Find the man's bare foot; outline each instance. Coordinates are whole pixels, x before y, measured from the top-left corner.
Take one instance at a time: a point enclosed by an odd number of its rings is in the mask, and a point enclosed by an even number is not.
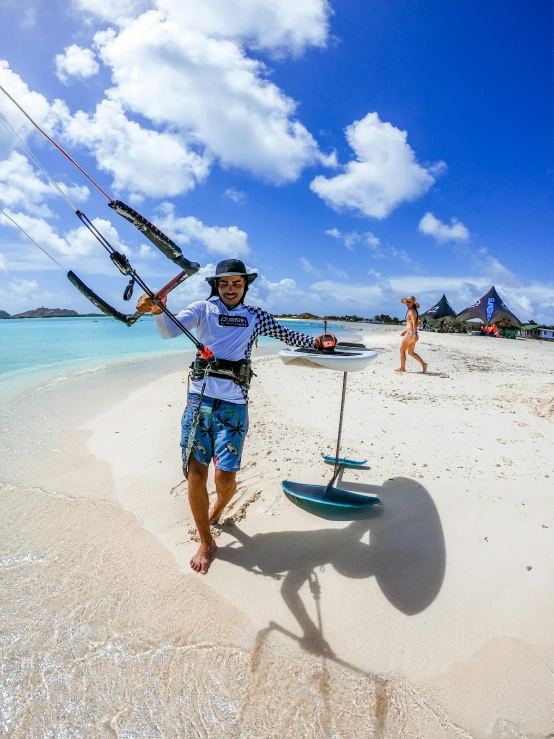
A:
[[[202,574],[206,574],[215,555],[217,547],[214,541],[211,546],[201,545],[195,555],[191,558],[190,563],[191,568],[196,572]]]
[[[217,499],[209,513],[209,525],[218,525],[219,521],[225,506],[221,506]]]
[[[395,370],[395,372],[400,373],[405,372],[405,369],[399,368]]]
[[[425,373],[428,367],[428,364],[427,363],[423,363],[423,366],[422,373]]]

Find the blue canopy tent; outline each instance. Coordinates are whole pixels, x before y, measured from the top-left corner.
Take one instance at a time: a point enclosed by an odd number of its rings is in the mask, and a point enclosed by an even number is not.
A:
[[[458,313],[457,320],[464,321],[477,318],[481,320],[484,324],[489,324],[502,321],[507,321],[518,328],[522,328],[522,323],[507,307],[498,294],[494,285],[487,293],[465,309]]]
[[[449,318],[453,319],[456,318],[456,313],[450,305],[444,293],[441,298],[435,305],[419,316],[421,320],[427,319],[427,321],[432,320],[439,320]]]

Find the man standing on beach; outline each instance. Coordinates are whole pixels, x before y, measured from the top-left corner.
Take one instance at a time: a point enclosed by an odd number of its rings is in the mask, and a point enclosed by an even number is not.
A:
[[[258,277],[256,272],[247,273],[244,263],[237,259],[227,259],[218,264],[214,275],[206,278],[212,291],[208,299],[192,303],[177,315],[177,319],[189,330],[195,330],[198,339],[212,351],[222,372],[206,370],[206,362],[198,357],[193,366],[191,389],[182,420],[181,446],[184,467],[195,411],[200,407],[188,465],[184,471],[188,478],[188,498],[200,539],[200,546],[190,561],[191,568],[201,574],[206,574],[217,548],[209,526],[218,523],[223,510],[236,492],[236,474],[240,469],[243,446],[248,427],[248,386],[251,374],[250,361],[251,350],[258,336],[270,336],[293,346],[321,349],[322,340],[282,326],[267,312],[260,308],[244,305],[243,301],[250,284]],[[165,339],[180,336],[181,332],[152,301],[147,295],[142,295],[136,306],[140,312],[152,312],[160,335]],[[215,470],[216,500],[210,511],[207,490],[208,467],[213,458]]]
[[[418,311],[419,305],[416,301],[414,295],[401,300],[407,307],[408,311],[406,317],[406,329],[400,334],[403,338],[400,349],[400,368],[394,370],[399,373],[405,372],[406,356],[406,352],[420,363],[422,367],[422,372],[425,373],[428,365],[422,359],[415,351],[415,345],[418,340],[418,330],[419,316]]]

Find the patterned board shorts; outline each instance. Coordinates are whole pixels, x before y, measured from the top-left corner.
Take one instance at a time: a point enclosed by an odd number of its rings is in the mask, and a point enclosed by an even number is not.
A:
[[[248,428],[248,409],[247,404],[236,404],[204,396],[201,407],[199,419],[193,443],[192,452],[197,460],[203,465],[208,466],[213,458],[215,467],[221,471],[236,472],[240,470],[241,459],[244,442]],[[181,444],[183,464],[194,414],[200,399],[199,394],[189,393],[188,402],[182,417],[181,428]]]

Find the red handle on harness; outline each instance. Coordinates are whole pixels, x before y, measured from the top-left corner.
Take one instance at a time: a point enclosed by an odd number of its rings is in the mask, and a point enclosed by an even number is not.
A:
[[[207,360],[214,358],[214,355],[210,349],[206,347],[202,347],[204,348],[198,350],[199,355],[202,359]]]
[[[321,343],[321,347],[323,350],[332,351],[335,347],[337,343],[337,340],[334,334],[323,334],[320,339]]]

